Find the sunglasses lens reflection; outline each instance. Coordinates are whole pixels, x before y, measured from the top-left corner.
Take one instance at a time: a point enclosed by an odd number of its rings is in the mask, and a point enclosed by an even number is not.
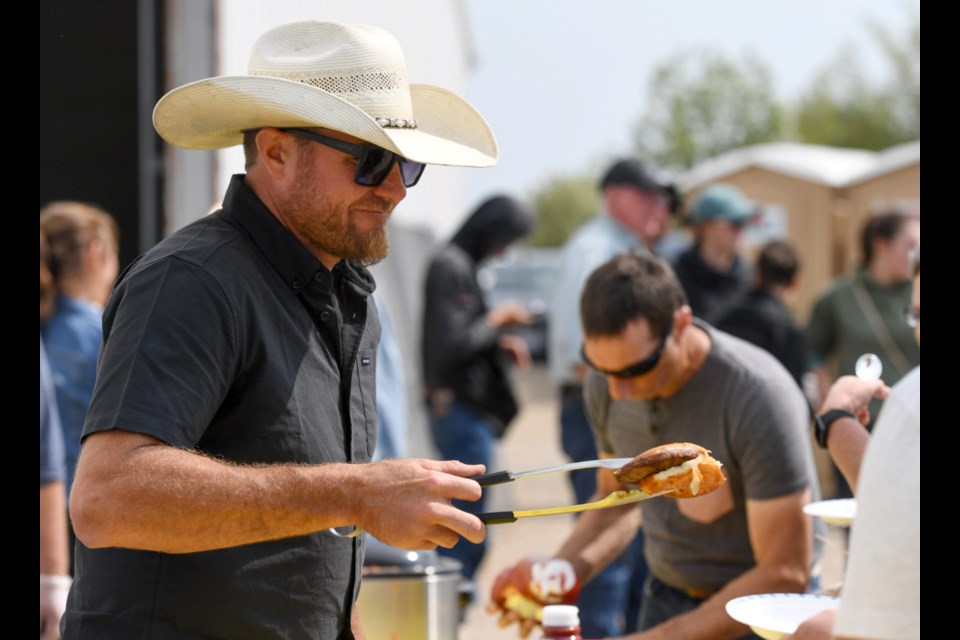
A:
[[[411,187],[417,184],[425,168],[425,164],[412,161],[398,156],[398,160],[405,187]]]
[[[366,186],[376,186],[382,184],[389,174],[395,162],[399,163],[401,175],[405,187],[412,187],[417,183],[425,168],[424,164],[408,160],[390,151],[382,149],[367,149],[358,163],[356,175],[357,183]]]
[[[392,167],[395,156],[393,153],[382,149],[366,149],[357,166],[356,179],[359,184],[370,186],[375,186],[381,184],[384,180]]]

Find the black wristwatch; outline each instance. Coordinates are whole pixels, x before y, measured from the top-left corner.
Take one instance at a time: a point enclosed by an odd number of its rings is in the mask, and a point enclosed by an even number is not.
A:
[[[840,418],[848,418],[857,419],[856,415],[846,410],[835,409],[828,411],[821,415],[816,416],[814,420],[814,433],[817,444],[823,449],[827,449],[827,440],[830,427],[833,422]]]

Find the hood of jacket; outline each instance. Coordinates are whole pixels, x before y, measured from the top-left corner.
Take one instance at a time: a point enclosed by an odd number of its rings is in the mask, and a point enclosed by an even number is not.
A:
[[[515,199],[508,196],[499,195],[488,199],[475,209],[452,238],[451,243],[459,247],[471,257],[476,263],[481,261],[529,234],[533,228],[534,220],[533,215],[527,206]]]

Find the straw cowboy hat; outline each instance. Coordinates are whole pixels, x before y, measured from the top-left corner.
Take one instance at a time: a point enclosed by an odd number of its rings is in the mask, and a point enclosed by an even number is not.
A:
[[[489,125],[471,105],[456,94],[436,86],[409,84],[403,52],[395,37],[378,27],[331,22],[304,21],[277,26],[259,37],[252,50],[247,75],[214,77],[181,86],[164,95],[155,107],[153,117],[155,129],[167,142],[187,149],[216,149],[242,144],[244,131],[265,127],[321,127],[346,133],[420,163],[461,166],[492,166],[498,159],[498,146]]]

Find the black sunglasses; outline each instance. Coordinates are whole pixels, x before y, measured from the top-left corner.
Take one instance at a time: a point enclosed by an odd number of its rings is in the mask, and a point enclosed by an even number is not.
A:
[[[637,377],[648,373],[656,367],[661,357],[671,332],[672,326],[668,326],[667,330],[653,353],[643,360],[616,371],[608,370],[599,367],[588,359],[583,346],[581,346],[581,356],[584,362],[590,367],[596,371],[604,375],[623,379]]]
[[[374,145],[352,143],[321,135],[307,130],[296,128],[279,128],[279,130],[303,137],[350,155],[357,159],[357,163],[354,181],[359,185],[373,187],[382,184],[389,174],[396,162],[399,166],[404,186],[408,188],[417,184],[425,168],[425,164],[409,160],[393,152]]]

